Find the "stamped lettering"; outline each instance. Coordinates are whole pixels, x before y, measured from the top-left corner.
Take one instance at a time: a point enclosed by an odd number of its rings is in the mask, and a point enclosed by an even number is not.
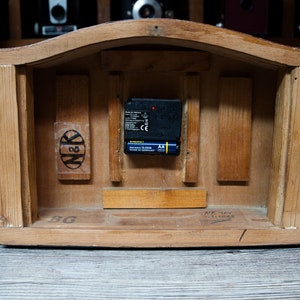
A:
[[[81,134],[77,131],[72,129],[65,132],[62,136],[60,140],[59,147],[59,151],[60,157],[63,163],[67,168],[72,169],[76,169],[80,168],[84,161],[85,157],[86,149],[85,142]]]
[[[68,224],[75,223],[77,218],[76,216],[66,216],[68,217],[60,216],[53,216],[49,221],[49,223],[63,223]]]
[[[205,218],[210,221],[210,224],[214,224],[224,222],[231,221],[234,217],[234,215],[232,211],[206,211],[204,215]]]

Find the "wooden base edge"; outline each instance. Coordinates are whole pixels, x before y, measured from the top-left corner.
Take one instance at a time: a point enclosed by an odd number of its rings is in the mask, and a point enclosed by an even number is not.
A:
[[[300,229],[234,229],[198,230],[106,230],[52,229],[30,228],[12,228],[8,229],[0,229],[0,244],[18,246],[33,246],[94,247],[127,248],[181,248],[204,247],[233,247],[256,246],[281,245],[291,245],[300,244]]]

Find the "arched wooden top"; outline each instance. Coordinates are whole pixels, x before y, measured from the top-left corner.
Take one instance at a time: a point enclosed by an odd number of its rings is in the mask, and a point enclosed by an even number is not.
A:
[[[26,46],[0,50],[0,64],[15,65],[22,65],[26,64],[33,65],[48,66],[55,65],[98,52],[104,49],[139,44],[157,44],[183,47],[202,50],[231,58],[250,62],[258,65],[262,63],[266,66],[300,66],[300,49],[277,44],[247,35],[224,29],[222,29],[212,26],[194,22],[168,19],[144,19],[140,20],[135,20],[112,22],[86,28],[61,36]]]

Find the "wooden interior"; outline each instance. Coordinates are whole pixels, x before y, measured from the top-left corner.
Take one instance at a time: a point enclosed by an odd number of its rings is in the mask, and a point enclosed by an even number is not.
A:
[[[300,51],[227,30],[193,22],[164,19],[115,22],[81,30],[26,47],[0,50],[0,103],[1,107],[0,130],[1,139],[10,143],[1,143],[0,159],[3,175],[0,181],[0,242],[4,244],[35,245],[56,245],[132,247],[172,247],[279,244],[300,243],[297,161],[299,161],[297,132],[299,127],[298,106]],[[124,155],[124,103],[129,97],[180,98],[183,105],[180,156],[147,155]],[[80,168],[66,171],[60,160],[59,143],[67,130],[78,130],[85,142],[85,159]],[[75,151],[68,146],[65,151]]]

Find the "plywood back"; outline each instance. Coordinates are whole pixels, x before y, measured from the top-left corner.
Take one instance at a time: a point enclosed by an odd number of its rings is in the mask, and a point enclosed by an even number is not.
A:
[[[245,182],[249,180],[250,157],[251,145],[251,127],[252,121],[251,117],[252,113],[252,82],[251,78],[231,77],[220,77],[219,100],[219,146],[218,169],[217,179],[221,182],[232,182],[236,181]]]
[[[278,77],[275,71],[260,68],[215,56],[211,57],[211,68],[196,74],[187,74],[180,72],[159,72],[148,71],[112,73],[95,66],[99,56],[92,55],[55,68],[38,70],[35,74],[36,145],[46,143],[51,146],[46,153],[37,145],[38,188],[40,205],[46,207],[66,207],[71,206],[102,207],[102,189],[114,187],[125,189],[137,188],[141,189],[157,188],[161,189],[195,187],[201,188],[207,191],[207,205],[219,204],[260,206],[267,204],[272,151],[272,138],[274,115],[276,84],[268,84]],[[56,108],[51,100],[55,95],[55,75],[64,73],[68,70],[75,74],[82,73],[89,74],[90,90],[90,106],[91,172],[92,176],[90,182],[73,184],[60,182],[56,179],[53,124],[55,120]],[[249,182],[245,185],[221,185],[217,182],[219,127],[219,99],[220,79],[223,73],[237,74],[241,69],[253,79],[252,128],[251,158],[249,168]],[[123,103],[130,97],[178,98],[188,105],[193,98],[193,109],[183,112],[182,149],[178,157],[125,155],[123,151]],[[194,160],[189,164],[190,157],[186,153],[188,147],[192,147]],[[187,132],[189,119],[194,123],[190,138]],[[187,173],[191,179],[187,179]],[[116,108],[112,107],[115,102]],[[188,92],[184,90],[188,87]]]

